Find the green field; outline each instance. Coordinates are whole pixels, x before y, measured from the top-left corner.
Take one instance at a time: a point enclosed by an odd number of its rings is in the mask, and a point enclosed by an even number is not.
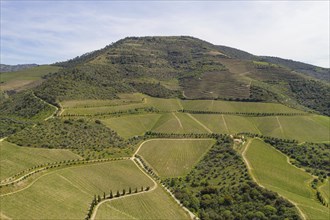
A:
[[[152,128],[161,116],[160,114],[146,114],[144,115],[138,115],[124,116],[120,117],[103,119],[102,122],[104,124],[110,128],[116,131],[121,137],[128,138],[133,137],[139,135],[144,135],[145,132],[151,130]]]
[[[253,120],[257,126],[261,133],[267,136],[272,136],[280,138],[291,139],[295,139],[300,141],[317,142],[330,142],[330,132],[329,134],[330,126],[330,118],[325,116],[313,115],[309,116],[292,116],[254,117]]]
[[[256,117],[247,117],[231,115],[218,115],[214,114],[210,115],[204,114],[194,114],[192,115],[215,133],[226,133],[230,134],[242,132],[247,132],[280,138],[289,139],[295,139],[300,141],[317,142],[329,142],[330,138],[329,129],[330,131],[330,117],[316,115],[300,116],[278,116]]]
[[[150,105],[154,107],[160,111],[177,111],[182,109],[181,100],[177,99],[169,99],[157,98],[146,96],[145,97],[147,106],[148,105]]]
[[[330,200],[330,179],[329,176],[326,180],[326,181],[323,185],[319,187],[319,191],[320,191],[327,201],[329,204]]]
[[[167,133],[208,133],[208,132],[204,127],[199,124],[186,114],[180,113],[173,113],[175,112],[171,113],[163,114],[152,129],[152,131],[156,132]]]
[[[249,162],[252,174],[261,185],[269,189],[278,193],[284,197],[296,203],[308,219],[328,219],[329,215],[329,209],[321,205],[316,198],[316,192],[309,186],[309,182],[314,178],[309,174],[293,166],[287,162],[287,157],[282,154],[269,145],[260,140],[254,139],[250,145],[246,153],[246,158]]]
[[[49,73],[57,72],[60,68],[60,67],[45,65],[40,65],[42,66],[38,66],[18,71],[12,72],[8,72],[0,73],[1,82],[3,83],[1,86],[1,90],[3,90],[16,89],[41,79],[41,77]]]
[[[103,195],[103,191],[108,194],[111,189],[115,194],[117,190],[132,188],[144,186],[153,186],[153,182],[140,171],[133,162],[129,160],[121,161],[109,162],[101,164],[87,165],[62,169],[48,173],[39,178],[34,184],[22,191],[17,192],[13,194],[0,197],[1,209],[2,214],[14,219],[83,219],[95,194]]]
[[[175,177],[182,176],[188,173],[192,168],[202,157],[215,142],[215,141],[211,139],[207,140],[200,140],[182,139],[172,140],[160,139],[158,140],[151,140],[143,144],[138,153],[140,155],[144,158],[147,163],[151,165],[154,170],[159,176],[164,177]]]
[[[189,217],[182,209],[179,205],[175,203],[173,199],[162,189],[158,187],[155,191],[150,192],[142,194],[119,199],[107,202],[101,205],[97,212],[96,219],[190,219]]]
[[[292,108],[290,108],[281,104],[273,103],[267,103],[239,102],[229,101],[207,100],[186,100],[182,102],[182,106],[183,104],[184,109],[188,110],[203,111],[226,112],[230,112],[265,113],[301,113],[303,112]]]
[[[142,103],[145,96],[139,93],[135,93],[131,94],[119,94],[119,99],[105,100],[97,100],[93,99],[81,100],[68,100],[61,102],[62,106],[65,108],[74,108],[95,107],[110,106],[123,105],[135,103],[140,102]]]
[[[16,174],[17,173],[26,169],[31,168],[36,165],[52,162],[59,161],[77,159],[82,158],[68,150],[56,149],[47,149],[24,147],[20,147],[14,144],[5,141],[1,141],[0,144],[0,180],[2,180]]]

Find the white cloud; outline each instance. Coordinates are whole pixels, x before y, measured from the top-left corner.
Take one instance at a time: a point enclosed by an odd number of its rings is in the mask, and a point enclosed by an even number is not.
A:
[[[127,36],[166,35],[191,35],[213,43],[235,47],[259,55],[270,55],[302,61],[322,66],[329,67],[329,2],[213,2],[88,2],[84,1],[78,2],[28,2],[23,4],[12,2],[1,1],[2,12],[1,19],[1,63],[24,63],[31,61],[38,63],[48,63],[68,59],[102,47]]]

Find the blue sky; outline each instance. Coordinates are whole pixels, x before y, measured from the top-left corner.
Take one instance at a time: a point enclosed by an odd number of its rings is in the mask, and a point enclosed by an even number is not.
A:
[[[55,1],[1,0],[1,58],[0,63],[8,64],[29,63],[43,64],[66,60],[100,48],[127,36],[141,36],[162,35],[166,36],[179,35],[190,35],[210,42],[214,44],[229,46],[244,50],[257,55],[268,55],[297,60],[329,68],[329,1],[296,1],[292,2],[258,1],[120,1]]]

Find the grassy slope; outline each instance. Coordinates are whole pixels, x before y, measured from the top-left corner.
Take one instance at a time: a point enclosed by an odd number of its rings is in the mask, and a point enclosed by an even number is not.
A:
[[[164,177],[175,177],[182,176],[188,173],[191,169],[211,146],[214,142],[214,140],[183,140],[185,139],[177,140],[163,140],[154,140],[147,142],[143,145],[138,153],[152,166],[159,176]]]
[[[319,189],[322,194],[326,199],[328,202],[329,204],[330,198],[330,178],[328,178],[324,184],[320,187],[319,188]]]
[[[228,134],[243,132],[250,132],[279,138],[290,139],[295,139],[300,141],[317,142],[328,142],[330,139],[329,135],[330,123],[330,117],[316,115],[302,116],[286,116],[252,117],[247,117],[231,115],[217,115],[197,114],[192,115],[215,133],[230,133]]]
[[[156,114],[147,114],[145,115],[138,115],[126,116],[114,118],[103,119],[102,122],[107,126],[116,131],[121,137],[128,138],[138,135],[142,135],[147,131],[151,130],[151,129],[155,124],[160,117],[162,115]]]
[[[0,197],[1,207],[1,212],[9,217],[17,219],[83,219],[85,216],[89,207],[89,203],[92,201],[94,194],[103,194],[103,192],[109,193],[109,189],[116,193],[116,190],[128,189],[130,187],[152,186],[153,184],[146,176],[139,171],[132,161],[119,161],[101,164],[87,165],[59,170],[45,175],[36,182],[30,187],[24,190],[8,196]]]
[[[319,142],[329,141],[330,139],[329,133],[330,125],[330,118],[325,116],[310,115],[312,116],[291,116],[265,117],[253,118],[257,126],[262,133],[267,136],[272,136],[282,138],[296,139],[300,141]]]
[[[186,114],[180,113],[166,113],[168,114],[163,114],[155,125],[152,129],[152,130],[156,132],[167,133],[208,133],[205,129]]]
[[[179,206],[173,202],[173,200],[162,189],[158,188],[155,191],[116,200],[107,202],[100,207],[97,212],[96,219],[190,219]]]
[[[5,90],[14,89],[25,85],[37,80],[41,79],[41,77],[49,73],[59,71],[60,67],[45,65],[41,65],[43,66],[39,66],[26,69],[14,72],[5,72],[0,74],[1,78],[1,82],[5,83],[0,87]]]
[[[329,215],[329,211],[317,201],[315,196],[308,184],[312,180],[312,176],[305,172],[289,164],[286,157],[271,147],[270,145],[266,144],[260,140],[253,140],[246,154],[246,156],[252,168],[252,173],[260,184],[273,191],[277,192],[283,196],[298,204],[299,207],[309,219],[326,219]]]
[[[264,103],[242,102],[224,101],[202,100],[189,100],[185,101],[182,101],[182,105],[183,105],[185,109],[190,110],[210,111],[231,112],[250,112],[271,113],[301,113],[301,111],[279,104],[273,103]]]
[[[21,171],[32,167],[36,165],[45,163],[50,162],[68,160],[81,158],[75,154],[68,150],[50,149],[42,149],[26,147],[20,147],[14,144],[5,141],[1,141],[0,146],[0,179],[4,179],[9,177]]]

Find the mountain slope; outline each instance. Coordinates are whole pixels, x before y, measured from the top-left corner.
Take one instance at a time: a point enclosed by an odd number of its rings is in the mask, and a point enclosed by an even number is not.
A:
[[[329,69],[316,68],[320,75],[309,72],[308,76],[297,71],[310,69],[311,65],[276,58],[260,57],[229,47],[213,45],[193,37],[181,36],[179,37],[131,37],[123,39],[100,50],[89,53],[65,62],[55,64],[64,67],[58,73],[48,75],[46,81],[34,90],[37,95],[54,104],[59,101],[73,99],[109,99],[116,98],[118,93],[130,92],[139,92],[158,97],[171,97],[176,96],[188,99],[218,99],[244,101],[254,101],[279,102],[292,107],[307,111],[312,110],[328,115],[327,108],[330,104],[328,100],[321,97],[330,93],[329,86],[325,81],[318,81]],[[297,85],[308,84],[308,90],[298,90]]]

